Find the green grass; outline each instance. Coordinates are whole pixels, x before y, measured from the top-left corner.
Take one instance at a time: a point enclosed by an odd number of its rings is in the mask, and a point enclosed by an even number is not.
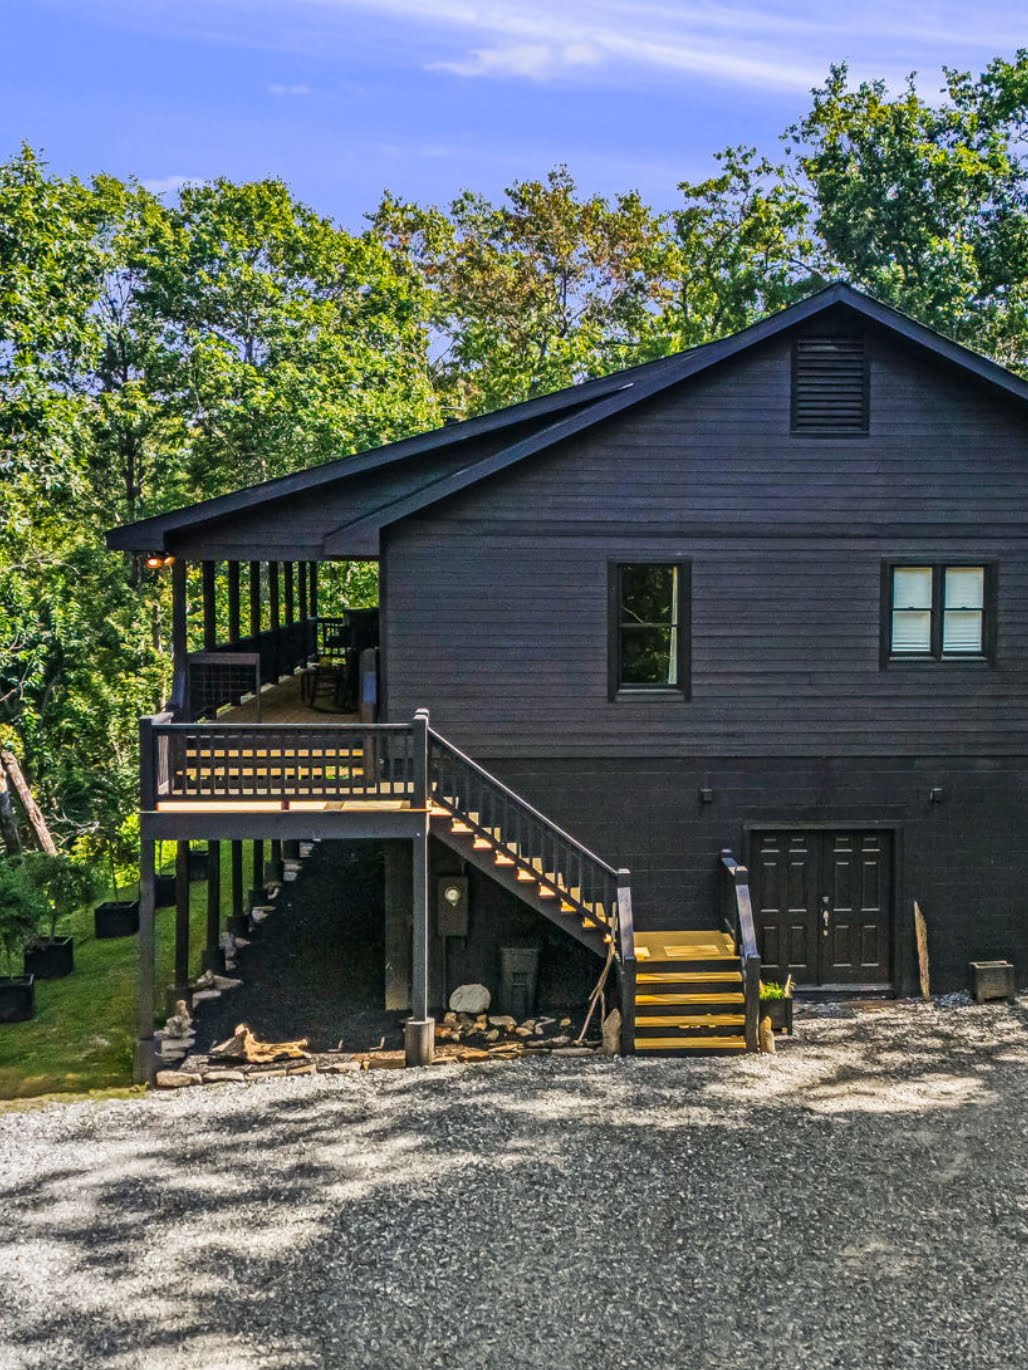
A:
[[[75,938],[75,972],[61,981],[36,981],[35,1018],[24,1023],[0,1024],[0,1100],[24,1099],[42,1095],[129,1089],[131,1085],[136,1005],[137,937],[97,941],[93,934],[92,906],[66,918],[58,932]],[[163,987],[172,982],[175,910],[168,908],[157,911],[157,962],[158,1008],[163,1004]],[[199,972],[206,928],[206,881],[191,883],[191,960]],[[221,897],[223,921],[230,911],[230,843],[221,843]],[[244,853],[244,872],[250,871],[250,855]]]

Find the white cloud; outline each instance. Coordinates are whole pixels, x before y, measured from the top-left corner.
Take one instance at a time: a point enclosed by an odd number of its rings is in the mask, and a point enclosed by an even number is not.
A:
[[[473,49],[466,60],[438,61],[427,63],[427,69],[468,77],[491,76],[525,77],[539,81],[572,67],[597,65],[602,59],[602,53],[592,45],[581,41],[560,45],[553,45],[542,43],[523,43],[500,48]]]
[[[276,97],[302,97],[311,93],[310,87],[305,84],[294,84],[272,83],[267,86],[267,92]]]
[[[202,181],[203,177],[171,175],[163,177],[144,179],[140,182],[146,190],[156,195],[176,192],[186,185]]]

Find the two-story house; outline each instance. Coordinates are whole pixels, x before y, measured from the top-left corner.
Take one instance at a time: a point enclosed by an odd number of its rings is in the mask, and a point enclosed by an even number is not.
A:
[[[1028,384],[1005,369],[843,285],[835,285],[731,338],[114,531],[109,546],[173,562],[177,688],[165,715],[144,722],[142,1061],[149,1035],[152,841],[381,837],[387,844],[387,994],[394,1007],[412,1005],[411,1059],[429,1049],[418,1028],[458,974],[490,975],[501,940],[545,921],[552,938],[617,960],[627,1049],[755,1046],[754,980],[793,977],[801,989],[910,992],[917,982],[913,903],[926,915],[934,988],[963,986],[969,958],[1028,959],[1024,840],[1028,803]],[[299,698],[293,670],[329,654],[334,618],[317,613],[328,562],[375,558],[380,566],[379,638],[363,642],[360,715],[333,715]],[[467,906],[447,928],[432,875],[472,872]],[[188,650],[187,564],[202,562],[203,652]],[[230,641],[218,642],[215,587],[226,586]],[[242,700],[261,680],[263,713]]]

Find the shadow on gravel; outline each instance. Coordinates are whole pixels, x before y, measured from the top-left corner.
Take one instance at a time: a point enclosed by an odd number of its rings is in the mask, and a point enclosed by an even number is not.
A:
[[[1003,1009],[940,1014],[894,1010],[882,1017],[813,1024],[778,1057],[723,1061],[534,1062],[217,1087],[124,1103],[47,1110],[0,1126],[0,1145],[31,1161],[31,1178],[0,1178],[4,1203],[0,1359],[2,1366],[233,1370],[322,1367],[590,1370],[669,1367],[727,1370],[765,1361],[780,1367],[1002,1367],[1028,1360],[1022,1305],[1028,1295],[1028,1161],[1024,1147],[1028,1070],[1024,1021]]]

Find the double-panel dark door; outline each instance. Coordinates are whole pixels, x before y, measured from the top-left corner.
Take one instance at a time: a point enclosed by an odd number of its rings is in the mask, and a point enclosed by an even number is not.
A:
[[[751,890],[764,978],[783,981],[790,973],[799,986],[890,984],[892,833],[875,830],[818,831],[797,829],[753,833],[751,844]]]

